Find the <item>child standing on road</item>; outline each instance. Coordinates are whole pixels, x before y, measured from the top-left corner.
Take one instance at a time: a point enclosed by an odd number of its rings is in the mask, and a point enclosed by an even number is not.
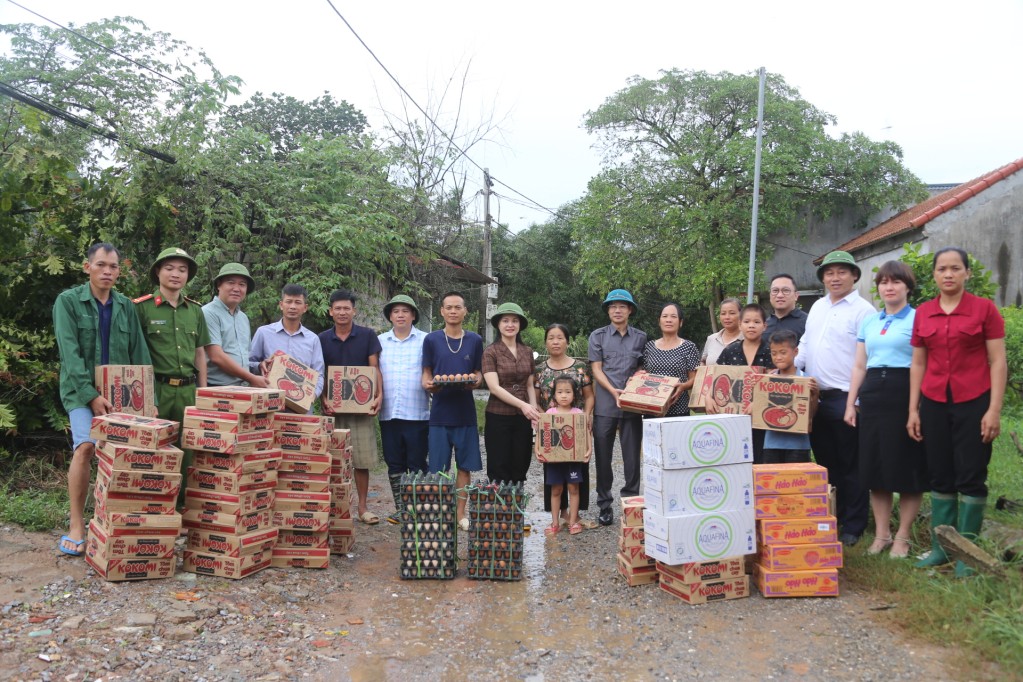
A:
[[[787,463],[810,463],[810,438],[808,434],[801,434],[767,430],[764,442],[764,464]],[[805,376],[803,372],[797,369],[794,364],[798,351],[798,338],[792,330],[781,330],[773,333],[769,340],[771,357],[776,369],[776,374],[784,376]],[[818,389],[816,381],[811,381],[810,406],[816,406],[818,399]],[[811,422],[813,417],[812,412],[810,416]]]
[[[581,462],[557,462],[544,464],[546,481],[551,485],[551,499],[552,523],[545,531],[545,535],[552,536],[560,531],[561,497],[567,485],[569,498],[569,509],[568,530],[572,535],[581,533],[583,529],[579,517],[579,486],[583,478],[583,472],[592,454],[592,441],[588,429],[585,436],[589,445],[585,460]],[[561,375],[553,381],[556,406],[546,410],[548,414],[582,413],[582,410],[573,406],[577,389],[576,381],[572,376]]]

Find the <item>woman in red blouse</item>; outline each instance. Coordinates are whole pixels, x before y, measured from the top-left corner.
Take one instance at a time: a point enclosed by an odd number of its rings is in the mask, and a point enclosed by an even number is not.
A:
[[[953,525],[963,536],[973,540],[980,531],[987,499],[987,470],[992,451],[992,442],[1000,433],[1000,415],[1007,378],[1004,321],[993,303],[964,291],[970,274],[968,254],[960,248],[948,247],[935,252],[933,264],[934,279],[940,292],[938,297],[921,305],[917,310],[911,343],[914,348],[910,372],[910,398],[907,428],[911,437],[924,443],[931,484],[932,551],[916,566],[929,567],[945,564],[949,561],[932,531],[938,525]],[[959,561],[955,574],[960,577],[971,574],[971,570]]]

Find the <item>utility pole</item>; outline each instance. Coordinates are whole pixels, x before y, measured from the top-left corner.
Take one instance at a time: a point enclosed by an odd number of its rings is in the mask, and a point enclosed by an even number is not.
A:
[[[484,232],[482,266],[483,273],[489,278],[493,277],[491,247],[491,226],[490,199],[492,183],[488,168],[484,168],[484,180],[482,192],[484,199]],[[489,316],[491,304],[490,284],[484,283],[481,288],[480,299],[480,319],[482,327],[481,333],[484,337],[487,345],[493,342],[494,336],[494,329],[490,323]]]
[[[758,213],[760,197],[759,193],[762,145],[763,116],[765,93],[766,69],[762,67],[758,70],[759,80],[757,122],[755,150],[755,161],[751,233],[747,295],[747,304],[752,303],[755,274],[756,252],[758,224]]]

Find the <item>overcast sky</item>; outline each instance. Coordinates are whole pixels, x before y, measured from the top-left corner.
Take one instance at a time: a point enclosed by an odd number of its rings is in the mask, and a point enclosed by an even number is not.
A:
[[[1023,156],[1023,89],[1019,85],[1019,31],[1023,24],[1023,0],[988,0],[974,3],[930,2],[634,2],[630,4],[597,2],[380,2],[335,0],[336,7],[414,98],[424,105],[468,67],[469,80],[462,116],[472,123],[493,117],[501,126],[492,143],[474,149],[469,156],[499,179],[546,207],[556,207],[581,196],[601,162],[581,124],[584,115],[626,84],[628,76],[656,77],[660,69],[679,68],[744,73],[764,66],[799,89],[804,98],[838,118],[836,132],[859,130],[875,139],[892,139],[903,147],[905,164],[926,183],[963,182]],[[363,110],[377,130],[382,120],[381,108],[398,109],[398,90],[324,0],[263,1],[17,0],[22,4],[57,22],[81,24],[109,16],[133,16],[208,53],[220,70],[244,79],[243,96],[277,91],[306,100],[326,90]],[[517,230],[544,219],[545,214],[499,198],[490,213]],[[5,0],[0,0],[0,23],[43,22]],[[441,124],[449,124],[456,97],[450,94]],[[470,174],[470,187],[480,187],[480,173]],[[482,214],[478,200],[470,217]],[[504,187],[495,191],[517,199]]]

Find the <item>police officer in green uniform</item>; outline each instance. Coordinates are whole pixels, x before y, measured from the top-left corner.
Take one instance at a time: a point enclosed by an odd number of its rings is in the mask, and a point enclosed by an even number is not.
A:
[[[153,293],[134,300],[135,308],[153,360],[159,418],[182,422],[185,407],[194,405],[196,386],[206,386],[206,347],[211,343],[201,304],[183,295],[182,290],[197,272],[197,264],[183,249],[172,247],[161,252],[150,270],[151,279],[157,287]]]

